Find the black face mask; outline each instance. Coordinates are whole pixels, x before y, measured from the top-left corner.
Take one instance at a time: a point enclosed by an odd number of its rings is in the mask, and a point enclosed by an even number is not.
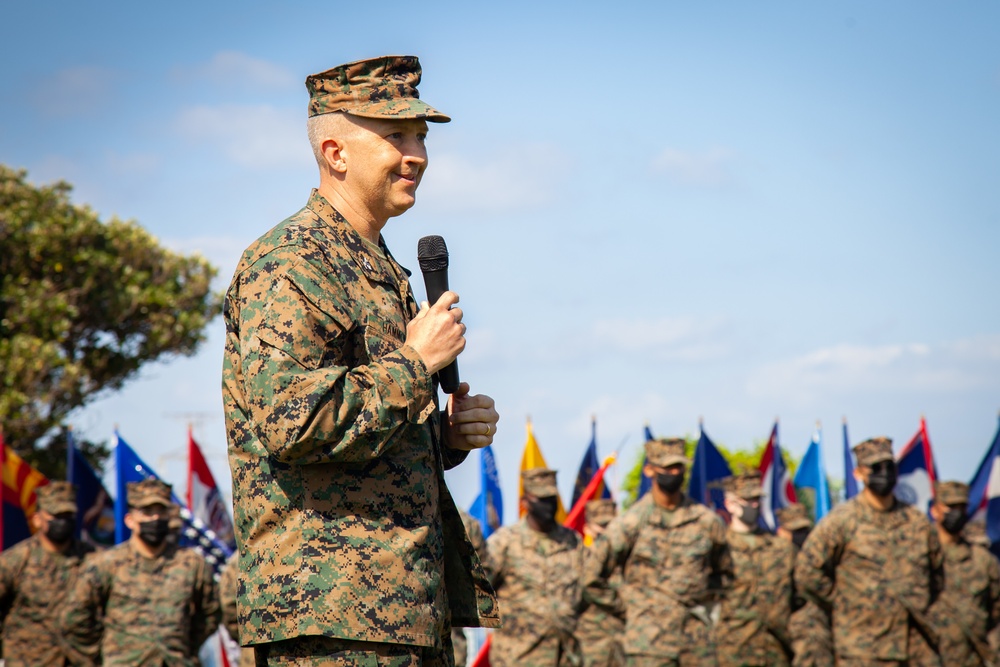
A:
[[[542,498],[528,501],[528,513],[539,523],[543,525],[548,525],[554,523],[558,507],[558,501],[556,497]]]
[[[760,506],[744,505],[739,518],[744,524],[754,530],[758,525],[760,514]]]
[[[952,535],[956,535],[960,534],[967,522],[968,517],[965,511],[959,507],[948,511],[942,518],[941,525],[946,531]]]
[[[169,530],[169,520],[165,516],[148,521],[140,522],[139,527],[139,537],[148,545],[155,548],[161,545],[164,541]]]
[[[684,482],[684,473],[674,474],[676,473],[657,473],[655,477],[656,484],[662,491],[668,494],[673,494],[679,492]]]
[[[69,517],[57,516],[49,520],[45,535],[50,541],[56,544],[64,544],[72,538],[76,523],[75,517]]]
[[[883,464],[876,464],[869,475],[866,486],[876,495],[881,497],[885,497],[891,494],[896,484],[898,477],[895,464],[891,462]]]
[[[811,530],[807,528],[803,528],[792,531],[792,542],[797,548],[801,549],[808,536]]]

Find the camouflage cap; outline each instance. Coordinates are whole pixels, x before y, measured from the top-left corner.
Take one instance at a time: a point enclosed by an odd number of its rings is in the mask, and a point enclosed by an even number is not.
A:
[[[731,493],[742,499],[752,499],[761,497],[763,494],[761,473],[755,471],[751,471],[728,477],[723,480],[723,488],[727,493]]]
[[[383,56],[349,63],[307,77],[306,86],[310,96],[308,111],[309,117],[335,112],[343,112],[362,117],[390,119],[423,119],[433,122],[450,122],[450,118],[419,99],[417,87],[421,79],[421,69],[418,58],[414,56]]]
[[[606,526],[615,516],[617,512],[617,507],[614,501],[610,499],[598,499],[587,502],[585,509],[587,522],[600,526]]]
[[[131,482],[127,484],[127,497],[129,507],[141,508],[159,504],[169,507],[172,503],[171,494],[172,486],[157,479],[148,479],[138,482]]]
[[[37,488],[36,495],[39,509],[54,515],[68,512],[77,513],[76,487],[68,481],[53,481],[48,484]]]
[[[884,461],[890,461],[894,460],[892,452],[892,440],[887,437],[881,436],[868,439],[854,446],[853,450],[859,466],[871,467],[877,463]]]
[[[946,505],[951,505],[968,504],[969,496],[969,486],[964,483],[956,481],[944,481],[935,483],[935,496],[937,501]]]
[[[556,471],[543,468],[536,468],[522,471],[521,476],[524,493],[540,498],[550,497],[559,495],[556,480]]]
[[[646,458],[649,463],[656,466],[667,467],[678,464],[688,466],[689,460],[685,455],[685,439],[673,437],[650,440],[645,443]]]
[[[775,511],[780,527],[790,531],[793,531],[812,527],[812,522],[804,505],[797,503],[792,503],[787,506],[779,508]]]

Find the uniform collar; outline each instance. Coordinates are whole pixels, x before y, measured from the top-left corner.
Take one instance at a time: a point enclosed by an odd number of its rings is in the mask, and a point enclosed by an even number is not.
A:
[[[375,250],[317,190],[313,189],[306,206],[327,224],[329,228],[338,239],[341,245],[350,255],[361,271],[371,280],[396,286],[398,281],[386,265],[390,263],[408,276],[410,272],[397,264],[387,248],[380,233],[378,245],[384,256],[378,257]]]

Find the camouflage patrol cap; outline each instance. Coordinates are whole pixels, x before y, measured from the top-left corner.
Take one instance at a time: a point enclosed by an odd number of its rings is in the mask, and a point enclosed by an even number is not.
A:
[[[532,495],[539,498],[544,498],[558,495],[558,490],[556,480],[556,471],[543,468],[536,468],[522,471],[521,476],[524,493]]]
[[[855,455],[859,466],[871,467],[877,463],[884,461],[890,461],[894,460],[892,452],[892,440],[887,437],[881,436],[868,439],[860,443],[853,447],[853,451]]]
[[[935,496],[937,501],[946,505],[951,505],[968,504],[969,494],[969,486],[964,483],[956,481],[944,481],[935,483]]]
[[[586,503],[585,509],[587,522],[600,526],[606,526],[615,516],[617,512],[617,507],[614,501],[610,499],[596,499]]]
[[[761,497],[763,494],[761,473],[755,471],[751,471],[728,477],[723,480],[723,487],[726,492],[733,494],[742,499],[753,499]]]
[[[159,504],[169,507],[172,503],[171,494],[172,486],[157,479],[146,479],[139,482],[131,482],[127,484],[127,497],[129,507],[141,508]]]
[[[68,481],[53,481],[48,484],[37,488],[36,495],[39,509],[54,515],[68,512],[77,513],[76,487]]]
[[[667,467],[679,464],[687,466],[690,460],[685,456],[685,442],[683,438],[672,437],[650,440],[645,443],[646,459],[650,464],[661,467]]]
[[[790,531],[793,531],[812,527],[812,522],[805,507],[799,503],[792,503],[785,507],[779,508],[775,511],[780,527]]]
[[[421,79],[421,69],[418,58],[414,56],[382,56],[351,62],[307,77],[306,86],[310,96],[308,111],[309,117],[335,112],[343,112],[366,118],[401,119],[423,119],[433,122],[450,122],[450,118],[419,99],[417,87]]]

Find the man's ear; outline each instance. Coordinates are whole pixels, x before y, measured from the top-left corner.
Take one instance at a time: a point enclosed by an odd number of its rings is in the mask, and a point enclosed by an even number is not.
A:
[[[328,138],[322,142],[321,146],[322,154],[328,168],[333,172],[341,174],[346,173],[347,167],[347,149],[343,140],[341,139]]]
[[[131,512],[127,512],[124,517],[124,521],[125,525],[129,530],[134,531],[138,530],[138,523],[135,518]]]

